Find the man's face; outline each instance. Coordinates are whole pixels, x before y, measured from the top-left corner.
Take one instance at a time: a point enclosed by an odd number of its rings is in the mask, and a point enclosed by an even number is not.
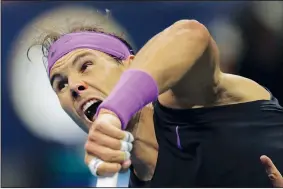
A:
[[[73,120],[82,128],[86,130],[90,127],[93,121],[93,117],[99,104],[108,96],[123,72],[128,66],[132,57],[130,57],[121,64],[110,56],[99,51],[88,49],[78,49],[73,51],[72,51],[61,58],[55,63],[50,72],[50,78],[51,84],[58,97],[62,107]]]

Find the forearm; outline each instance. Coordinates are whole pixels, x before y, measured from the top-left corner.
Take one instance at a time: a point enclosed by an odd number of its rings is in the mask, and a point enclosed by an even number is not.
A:
[[[192,67],[198,59],[202,56],[208,45],[210,37],[209,33],[205,27],[196,21],[189,21],[185,20],[177,22],[154,37],[141,49],[131,64],[130,69],[123,73],[118,83],[112,91],[108,98],[102,103],[98,109],[98,113],[101,108],[107,109],[115,113],[120,119],[122,124],[122,128],[125,128],[131,117],[138,111],[147,104],[157,99],[158,95],[166,91],[177,83]]]
[[[141,50],[137,55],[132,64],[130,68],[135,69],[141,70],[147,73],[156,81],[159,90],[159,94],[163,93],[173,86],[186,74],[195,63],[203,54],[207,47],[210,39],[210,35],[207,29],[203,25],[196,21],[184,20],[177,22],[150,40]]]

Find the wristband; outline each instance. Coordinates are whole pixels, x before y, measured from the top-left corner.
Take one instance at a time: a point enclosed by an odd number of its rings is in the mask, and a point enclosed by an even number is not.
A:
[[[156,100],[159,94],[158,91],[158,87],[154,79],[147,73],[143,71],[131,69],[124,72],[121,77],[119,81],[110,94],[101,104],[98,108],[96,115],[97,116],[99,112],[102,108],[109,110],[113,112],[117,115],[120,120],[122,125],[122,129],[126,129],[128,123],[132,117],[132,116],[149,103],[150,103]]]

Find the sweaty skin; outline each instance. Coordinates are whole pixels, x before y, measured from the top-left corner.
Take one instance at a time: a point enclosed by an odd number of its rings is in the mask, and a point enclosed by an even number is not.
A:
[[[212,106],[217,106],[259,100],[269,100],[270,96],[269,92],[255,82],[246,78],[234,75],[222,73],[219,68],[219,54],[216,44],[205,27],[196,21],[188,21],[186,20],[177,22],[152,38],[138,53],[136,57],[131,56],[120,64],[106,54],[95,50],[85,49],[78,49],[69,53],[57,61],[51,71],[51,78],[57,75],[53,80],[52,85],[54,90],[58,96],[62,107],[79,126],[85,129],[89,129],[93,122],[88,120],[84,115],[81,106],[84,102],[92,98],[103,100],[108,96],[124,71],[130,68],[139,69],[149,73],[157,82],[160,94],[159,99],[160,103],[165,106],[178,109],[193,108],[198,108]],[[151,179],[154,172],[158,153],[158,145],[156,141],[152,118],[153,114],[153,106],[150,104],[136,114],[129,124],[128,129],[135,137],[134,147],[132,151],[132,163],[136,174],[140,179],[145,181]],[[119,151],[115,152],[119,156],[123,156]],[[80,86],[84,86],[83,90],[80,90]]]

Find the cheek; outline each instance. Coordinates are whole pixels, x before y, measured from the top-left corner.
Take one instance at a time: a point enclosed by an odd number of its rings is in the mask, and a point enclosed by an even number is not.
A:
[[[116,84],[120,77],[123,72],[123,68],[121,66],[117,66],[114,62],[113,64],[111,63],[113,65],[109,66],[97,66],[97,69],[94,69],[94,70],[92,74],[94,78],[95,77],[94,81],[97,81],[99,84],[103,84],[103,86],[107,86],[112,87],[112,85]]]
[[[72,103],[67,95],[65,95],[61,94],[63,95],[58,95],[58,98],[61,106],[64,111],[68,114],[70,113],[68,112],[71,112]]]
[[[116,75],[122,72],[123,69],[121,65],[120,67],[117,63],[114,63],[110,62],[112,63],[107,63],[98,65],[97,68],[98,68],[97,71],[99,71],[99,72],[107,77],[114,75]]]

